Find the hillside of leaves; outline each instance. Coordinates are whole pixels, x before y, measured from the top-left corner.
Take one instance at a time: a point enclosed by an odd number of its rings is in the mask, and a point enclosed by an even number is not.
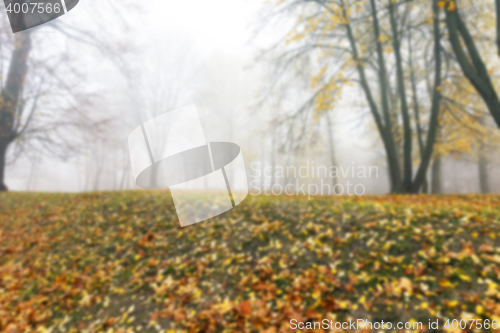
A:
[[[393,322],[413,320],[427,323],[429,318],[500,318],[500,196],[410,196],[344,197],[249,197],[237,208],[209,221],[183,228],[179,226],[170,193],[132,191],[126,192],[79,194],[42,194],[0,193],[0,332],[20,332],[288,332],[290,318],[302,321],[326,318],[341,321],[351,318],[368,318]]]

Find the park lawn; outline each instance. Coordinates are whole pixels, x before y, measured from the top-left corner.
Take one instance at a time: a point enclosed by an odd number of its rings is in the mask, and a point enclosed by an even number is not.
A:
[[[500,319],[500,196],[399,196],[333,197],[248,197],[239,207],[211,220],[183,228],[179,226],[170,193],[161,191],[129,191],[73,194],[0,193],[0,332],[170,332],[184,331],[189,332],[276,332],[289,330],[291,318],[299,321],[328,319],[338,321],[359,318],[397,322],[414,320],[427,323],[428,319],[467,318]]]

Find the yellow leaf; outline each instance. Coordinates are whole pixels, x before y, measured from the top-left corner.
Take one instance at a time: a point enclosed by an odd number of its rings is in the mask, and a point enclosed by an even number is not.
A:
[[[463,281],[470,282],[471,280],[472,279],[468,276],[464,274],[460,274],[459,276]]]
[[[449,288],[455,286],[448,280],[443,278],[439,280],[439,284],[440,286],[445,288]]]
[[[389,39],[388,37],[384,35],[380,35],[378,39],[379,42],[385,42],[389,40]]]

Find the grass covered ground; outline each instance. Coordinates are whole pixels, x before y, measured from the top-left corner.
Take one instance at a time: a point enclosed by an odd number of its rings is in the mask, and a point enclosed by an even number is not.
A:
[[[79,194],[42,194],[0,193],[0,332],[7,332],[129,332],[178,332],[252,331],[269,332],[288,331],[291,319],[302,321],[327,318],[338,321],[354,318],[368,318],[393,322],[415,320],[427,323],[429,318],[467,318],[500,319],[500,196],[391,196],[348,198],[317,197],[309,201],[303,197],[249,197],[237,208],[209,221],[184,228],[179,226],[169,192],[124,192]]]

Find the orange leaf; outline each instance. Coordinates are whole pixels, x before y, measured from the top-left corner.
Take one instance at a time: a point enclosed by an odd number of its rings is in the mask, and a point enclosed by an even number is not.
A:
[[[250,301],[246,301],[239,304],[238,309],[239,313],[243,316],[247,316],[251,314],[252,310],[251,306]]]

